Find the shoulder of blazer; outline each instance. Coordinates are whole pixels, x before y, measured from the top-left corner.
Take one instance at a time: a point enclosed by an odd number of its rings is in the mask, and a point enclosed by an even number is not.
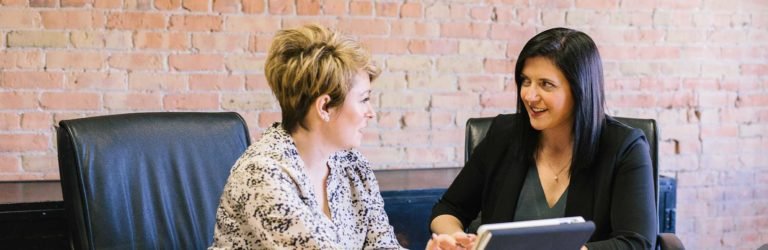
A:
[[[647,140],[642,130],[631,127],[610,117],[606,117],[606,125],[603,129],[603,132],[601,136],[600,149],[611,149],[623,151],[625,150],[633,144],[640,138],[647,143]]]
[[[517,114],[502,114],[495,117],[494,118],[484,139],[489,146],[494,151],[499,154],[503,154],[507,149],[515,140],[513,140],[514,127],[519,125],[520,121]]]

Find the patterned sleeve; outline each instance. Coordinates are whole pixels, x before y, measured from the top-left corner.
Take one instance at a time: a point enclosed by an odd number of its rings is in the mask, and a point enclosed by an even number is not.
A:
[[[338,249],[339,247],[326,231],[323,222],[303,204],[290,177],[285,174],[274,164],[244,161],[243,166],[238,167],[232,172],[223,192],[220,206],[217,211],[217,220],[212,249],[247,249],[278,248],[323,249]]]
[[[384,202],[379,190],[378,183],[374,174],[369,166],[369,162],[358,152],[354,150],[353,154],[357,160],[354,168],[358,171],[365,193],[363,202],[366,203],[367,211],[366,221],[368,228],[366,235],[366,240],[363,247],[365,249],[403,249],[399,244],[397,240],[393,229],[389,222],[388,217],[384,209]]]

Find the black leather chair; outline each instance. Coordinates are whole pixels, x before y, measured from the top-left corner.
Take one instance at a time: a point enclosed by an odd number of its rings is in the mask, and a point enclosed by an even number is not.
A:
[[[652,119],[645,119],[618,117],[613,117],[618,121],[632,127],[642,129],[649,143],[653,170],[656,198],[657,210],[659,205],[658,164],[658,129],[656,125],[656,121]],[[468,159],[474,149],[482,140],[485,136],[491,124],[493,117],[484,117],[480,118],[469,118],[466,125],[465,146],[465,161]],[[672,249],[684,249],[682,242],[674,234],[668,233],[662,233],[658,235],[657,243],[657,247],[663,250]]]
[[[67,215],[73,249],[204,249],[212,243],[216,211],[221,193],[234,163],[250,144],[248,129],[243,119],[236,113],[137,113],[94,117],[61,121],[57,130],[60,173],[65,209]]]

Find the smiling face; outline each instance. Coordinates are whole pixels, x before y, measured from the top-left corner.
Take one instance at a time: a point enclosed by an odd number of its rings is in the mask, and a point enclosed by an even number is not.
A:
[[[570,131],[573,123],[573,117],[574,104],[570,84],[561,71],[551,60],[545,57],[531,57],[526,60],[522,72],[522,83],[520,93],[523,102],[530,119],[531,125],[534,129],[541,131],[554,130],[561,130]]]
[[[360,146],[363,136],[362,129],[367,127],[368,120],[375,117],[375,112],[371,106],[370,97],[371,88],[370,77],[368,73],[361,70],[356,74],[352,80],[352,86],[346,96],[342,105],[335,107],[329,109],[330,118],[328,126],[329,131],[327,131],[333,144],[342,149],[347,149]]]

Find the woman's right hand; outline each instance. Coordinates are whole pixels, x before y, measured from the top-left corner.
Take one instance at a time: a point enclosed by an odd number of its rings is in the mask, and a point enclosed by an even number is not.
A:
[[[432,237],[427,244],[426,249],[429,250],[455,250],[472,249],[475,243],[476,235],[472,234],[467,234],[463,232],[456,232],[452,234],[432,234]]]

